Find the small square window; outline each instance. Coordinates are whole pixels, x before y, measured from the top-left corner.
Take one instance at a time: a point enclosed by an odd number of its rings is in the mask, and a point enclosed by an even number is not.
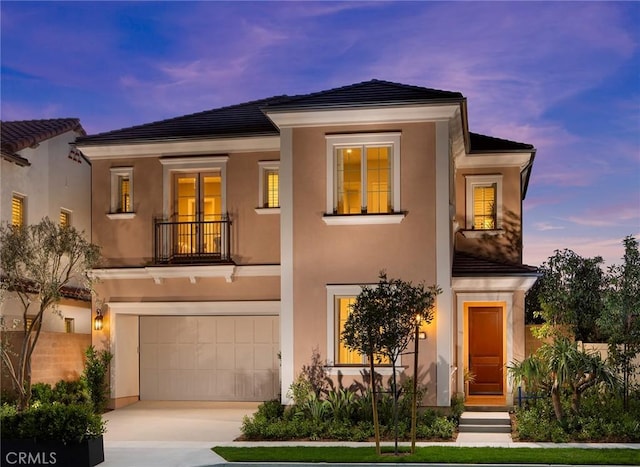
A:
[[[26,199],[23,195],[13,194],[12,199],[11,225],[16,226],[25,226],[25,209]]]
[[[113,214],[124,214],[133,213],[133,167],[126,167],[122,168],[111,168],[111,201],[110,212]]]
[[[65,323],[65,332],[68,333],[74,333],[74,318],[66,318],[64,319]]]
[[[258,205],[260,209],[276,209],[280,207],[279,194],[279,161],[259,161],[259,196]]]
[[[502,210],[502,195],[501,191],[502,175],[472,175],[466,177],[466,229],[471,230],[497,230],[501,228]]]

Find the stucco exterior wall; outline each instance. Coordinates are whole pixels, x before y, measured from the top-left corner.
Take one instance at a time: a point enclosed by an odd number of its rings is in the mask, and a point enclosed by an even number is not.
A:
[[[77,230],[86,232],[86,237],[90,238],[91,226],[90,222],[91,196],[91,167],[84,158],[79,162],[68,157],[73,142],[77,136],[75,132],[68,132],[42,142],[36,148],[27,148],[17,153],[30,161],[31,165],[24,167],[2,160],[0,191],[0,222],[7,222],[11,220],[11,202],[13,193],[17,193],[26,197],[26,224],[36,224],[46,216],[57,222],[59,218],[61,208],[71,211],[71,223]]]
[[[164,198],[170,199],[171,193],[163,193],[163,168],[158,157],[128,158],[93,161],[93,178],[94,190],[93,203],[94,243],[101,244],[105,267],[122,267],[147,265],[153,260],[153,218],[169,218],[172,212],[163,212]],[[278,160],[278,152],[232,154],[229,158],[226,169],[226,206],[232,222],[231,231],[231,252],[233,260],[238,264],[278,264],[280,259],[279,224],[279,214],[262,215],[255,212],[258,204],[259,169],[258,160]],[[111,201],[111,167],[133,167],[133,207],[136,217],[111,219],[107,216]]]
[[[520,262],[522,246],[521,241],[522,230],[521,223],[522,215],[521,211],[520,170],[516,167],[461,169],[456,171],[455,181],[456,199],[456,220],[461,229],[456,236],[456,249],[462,251],[514,262]],[[484,235],[481,231],[469,232],[466,228],[466,175],[502,175],[502,227],[503,233],[498,235]]]
[[[431,285],[436,281],[435,206],[435,124],[405,124],[400,125],[346,127],[302,128],[293,130],[293,241],[294,371],[299,372],[302,366],[309,363],[313,349],[317,348],[322,358],[327,357],[327,324],[327,292],[327,284],[356,284],[377,283],[379,271],[385,270],[390,277]],[[327,186],[325,134],[366,132],[401,131],[400,181],[401,185],[401,208],[408,214],[399,225],[328,226],[322,220],[326,207]],[[430,368],[429,360],[435,355],[435,332],[421,344],[422,368]],[[430,386],[429,393],[433,395],[435,386]]]

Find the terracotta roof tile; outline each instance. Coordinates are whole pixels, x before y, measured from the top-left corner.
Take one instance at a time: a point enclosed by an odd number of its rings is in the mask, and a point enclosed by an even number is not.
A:
[[[44,141],[69,131],[76,131],[82,135],[86,134],[80,123],[79,119],[75,118],[61,118],[57,119],[26,120],[20,121],[8,121],[0,122],[0,140],[2,157],[20,165],[29,165],[28,160],[15,153],[21,150],[38,144]]]

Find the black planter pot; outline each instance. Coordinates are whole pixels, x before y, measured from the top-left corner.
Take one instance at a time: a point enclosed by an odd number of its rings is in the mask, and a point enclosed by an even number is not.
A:
[[[54,441],[45,441],[35,442],[31,440],[2,440],[2,458],[1,467],[25,466],[36,467],[44,466],[49,467],[53,466],[66,467],[92,467],[104,461],[104,449],[103,436],[96,438],[89,439],[77,444],[64,444]]]

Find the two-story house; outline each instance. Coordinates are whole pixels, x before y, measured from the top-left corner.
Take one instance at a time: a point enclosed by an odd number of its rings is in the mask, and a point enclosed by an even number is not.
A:
[[[91,232],[90,214],[91,206],[91,167],[89,161],[72,145],[77,137],[87,135],[76,117],[51,119],[0,122],[0,224],[29,225],[37,224],[45,217],[61,224],[73,226],[90,238]],[[57,312],[46,312],[43,316],[42,334],[36,347],[32,363],[34,382],[39,381],[54,383],[63,378],[78,378],[83,368],[84,349],[91,343],[91,297],[89,291],[76,287],[69,287],[64,290],[63,298],[56,306]],[[8,330],[23,329],[23,307],[15,295],[7,292],[0,304],[0,315],[3,322],[3,328]],[[30,309],[37,310],[37,304],[32,304]]]
[[[375,80],[301,96],[279,96],[81,138],[77,145],[93,164],[93,242],[99,244],[106,259],[104,267],[93,272],[99,278],[98,305],[106,326],[94,335],[94,343],[107,342],[113,353],[111,392],[116,407],[141,399],[258,401],[280,396],[284,402],[290,385],[316,349],[327,363],[329,373],[346,381],[359,378],[366,365],[364,357],[347,350],[340,339],[342,326],[363,284],[375,284],[382,269],[391,277],[441,286],[433,322],[423,329],[428,339],[419,341],[421,383],[428,385],[426,404],[448,406],[453,393],[465,393],[467,400],[500,405],[512,403],[512,389],[504,368],[511,360],[524,358],[524,294],[536,280],[535,269],[521,264],[522,206],[535,153],[533,146],[468,132],[465,97],[456,93]],[[475,373],[475,383],[465,386],[466,371]],[[411,374],[410,355],[401,371]]]

